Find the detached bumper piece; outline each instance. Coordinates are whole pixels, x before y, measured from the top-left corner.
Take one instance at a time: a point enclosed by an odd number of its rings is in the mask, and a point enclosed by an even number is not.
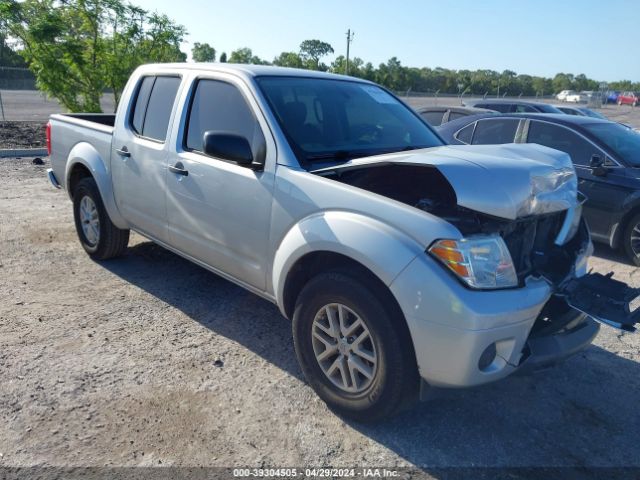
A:
[[[632,312],[630,305],[640,294],[640,289],[630,287],[625,283],[612,279],[613,272],[606,275],[595,273],[590,273],[582,277],[573,279],[563,286],[559,294],[565,297],[566,302],[573,308],[584,313],[598,322],[625,331],[634,332],[636,323],[640,322],[640,307]]]

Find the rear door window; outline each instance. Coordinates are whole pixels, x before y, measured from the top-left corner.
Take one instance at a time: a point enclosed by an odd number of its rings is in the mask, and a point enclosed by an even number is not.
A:
[[[460,112],[452,111],[450,111],[448,121],[450,121],[458,119],[463,117],[468,116],[468,114]]]
[[[481,144],[479,145],[513,143],[515,138],[520,119],[487,119],[478,121],[473,136],[472,144]]]
[[[467,144],[471,144],[472,137],[474,129],[476,122],[475,122],[468,125],[457,132],[454,137],[461,142]]]
[[[438,126],[442,124],[443,116],[446,110],[439,110],[435,111],[428,111],[420,113],[420,116],[428,123],[432,126]]]
[[[529,124],[527,143],[535,143],[568,153],[571,157],[574,164],[581,165],[588,165],[593,154],[604,155],[595,146],[581,136],[565,127],[545,122],[533,121]]]
[[[132,117],[132,127],[135,132],[141,135],[142,133],[145,115],[148,102],[156,77],[150,76],[143,78],[138,91]]]
[[[181,80],[179,77],[159,76],[148,76],[143,78],[140,84],[131,116],[131,127],[134,132],[143,137],[163,142],[166,140],[170,117]]]
[[[180,78],[176,77],[157,77],[150,95],[142,131],[142,136],[155,140],[164,141],[166,138],[170,117],[180,83]]]

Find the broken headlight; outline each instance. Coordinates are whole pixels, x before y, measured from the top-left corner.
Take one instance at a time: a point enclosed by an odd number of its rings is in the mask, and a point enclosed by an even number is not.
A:
[[[437,259],[470,287],[481,289],[495,289],[513,287],[518,286],[518,278],[509,251],[502,238],[498,235],[478,235],[456,240],[438,240],[428,249],[429,253]]]

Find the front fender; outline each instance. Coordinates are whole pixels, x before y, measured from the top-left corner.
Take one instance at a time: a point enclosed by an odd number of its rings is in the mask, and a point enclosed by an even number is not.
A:
[[[80,142],[73,147],[70,152],[66,163],[65,176],[65,184],[66,190],[71,198],[72,194],[70,187],[71,173],[75,165],[81,164],[90,171],[97,185],[107,212],[113,224],[122,229],[129,228],[128,224],[124,218],[120,215],[115,202],[112,185],[110,172],[104,160],[99,153],[91,144],[84,142]]]
[[[272,274],[273,289],[279,307],[284,315],[284,290],[287,277],[293,266],[305,255],[313,252],[326,251],[344,255],[362,264],[387,285],[391,284],[397,275],[418,255],[424,252],[426,245],[419,245],[416,241],[379,221],[363,215],[344,211],[324,211],[305,218],[293,226],[282,239],[275,253]]]

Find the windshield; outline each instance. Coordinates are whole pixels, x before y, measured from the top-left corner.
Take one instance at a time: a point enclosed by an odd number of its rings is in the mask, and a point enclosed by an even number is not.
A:
[[[584,125],[584,128],[589,131],[612,150],[614,154],[630,166],[640,167],[640,134],[624,126],[617,123],[597,123],[595,124]]]
[[[267,76],[255,78],[299,160],[303,164],[324,160],[346,160],[357,157],[442,145],[443,143],[431,129],[414,113],[390,94],[376,85],[342,80],[302,77]]]

